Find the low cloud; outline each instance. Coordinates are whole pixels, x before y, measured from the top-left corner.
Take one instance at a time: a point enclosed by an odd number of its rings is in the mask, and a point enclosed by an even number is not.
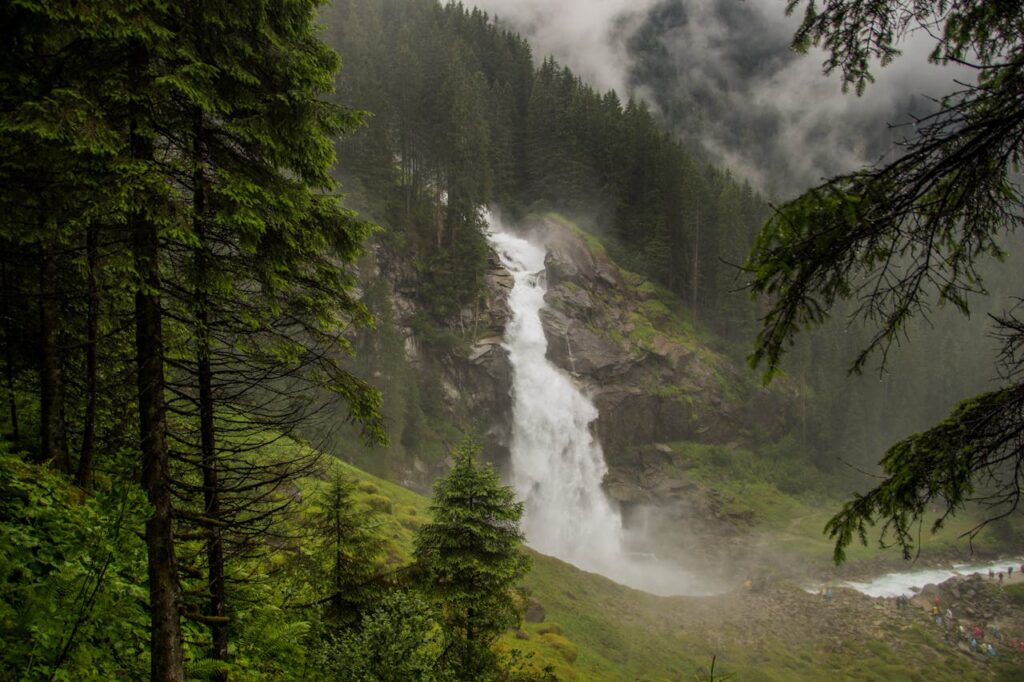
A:
[[[615,88],[621,95],[638,97],[650,103],[680,135],[715,161],[777,198],[789,196],[828,177],[898,153],[898,141],[913,130],[890,129],[887,124],[907,123],[909,113],[920,114],[934,106],[930,99],[954,90],[954,77],[965,77],[964,70],[930,65],[926,59],[935,42],[928,35],[912,35],[902,47],[904,55],[884,69],[875,69],[876,80],[862,97],[842,92],[839,75],[825,76],[822,72],[823,53],[816,51],[798,56],[788,48],[799,18],[785,16],[783,0],[573,0],[555,3],[542,0],[475,0],[477,4],[529,39],[539,60],[550,53],[599,89]]]
[[[565,1],[539,0],[470,0],[472,4],[497,17],[499,21],[528,38],[538,61],[550,56],[570,67],[587,82],[601,91],[614,89],[621,93],[628,92],[629,68],[628,41],[659,0],[575,0]]]

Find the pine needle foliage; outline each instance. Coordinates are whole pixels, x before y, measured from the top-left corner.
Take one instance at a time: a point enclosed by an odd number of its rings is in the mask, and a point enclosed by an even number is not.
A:
[[[476,462],[480,447],[464,442],[454,451],[454,465],[446,477],[436,482],[432,507],[432,522],[422,527],[416,537],[415,557],[423,574],[424,591],[439,607],[448,640],[447,656],[460,679],[486,679],[498,673],[497,657],[489,646],[503,631],[520,621],[512,589],[526,574],[529,562],[520,549],[524,537],[518,525],[524,509],[512,489],[502,485],[494,467]]]
[[[873,335],[852,361],[851,371],[858,372],[875,356],[884,368],[890,349],[904,339],[912,318],[928,318],[938,306],[947,306],[968,315],[977,296],[987,293],[979,265],[1006,257],[1008,237],[1024,225],[1024,201],[1018,168],[1024,158],[1024,5],[1014,0],[887,0],[853,3],[840,0],[790,0],[789,11],[805,5],[803,20],[794,40],[794,49],[825,48],[824,72],[839,71],[844,85],[862,94],[873,79],[871,71],[877,62],[884,66],[898,56],[900,43],[914,31],[936,38],[930,62],[957,65],[973,72],[975,82],[957,81],[959,90],[936,102],[936,112],[914,121],[895,160],[834,178],[778,208],[762,229],[746,266],[753,278],[752,291],[769,302],[750,362],[765,366],[767,380],[780,370],[780,361],[799,331],[823,323],[844,300],[854,307],[853,319],[865,322]],[[942,505],[943,511],[933,529],[970,502],[986,505],[988,522],[1018,512],[1024,461],[1024,409],[1020,346],[1024,328],[1011,313],[994,319],[1004,350],[998,369],[1003,387],[964,402],[941,424],[890,447],[882,462],[886,478],[872,490],[848,503],[825,529],[836,541],[834,557],[838,563],[855,537],[866,543],[868,527],[882,522],[882,544],[892,540],[908,558],[915,549],[927,507]]]

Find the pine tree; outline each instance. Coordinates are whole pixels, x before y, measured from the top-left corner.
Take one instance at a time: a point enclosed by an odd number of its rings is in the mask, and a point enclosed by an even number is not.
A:
[[[381,538],[372,532],[373,516],[357,507],[355,498],[356,484],[340,472],[335,472],[320,496],[318,512],[313,515],[313,535],[315,539],[314,563],[311,572],[315,582],[323,584],[321,602],[325,605],[328,618],[336,626],[351,626],[365,606],[366,596],[377,571],[376,561],[384,549]]]
[[[503,486],[492,466],[477,464],[478,446],[463,444],[452,453],[456,462],[448,474],[436,484],[431,508],[433,520],[417,532],[415,556],[424,576],[424,592],[438,603],[448,638],[451,662],[460,679],[488,679],[496,669],[496,655],[490,649],[491,643],[506,629],[519,621],[512,590],[528,570],[528,558],[519,550],[524,536],[518,527],[524,506],[516,500],[511,488]]]

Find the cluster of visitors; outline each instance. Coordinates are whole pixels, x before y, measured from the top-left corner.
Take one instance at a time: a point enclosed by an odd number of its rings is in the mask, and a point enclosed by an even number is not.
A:
[[[990,580],[998,579],[1001,585],[1005,578],[1012,578],[1015,567],[1011,565],[1007,567],[1006,571],[995,571],[991,568],[988,569],[988,576]],[[1020,567],[1020,574],[1024,576],[1024,563]]]
[[[966,642],[969,651],[991,657],[997,656],[997,644],[1011,652],[1024,654],[1024,640],[1006,639],[997,625],[974,624],[973,626],[958,622],[950,608],[946,608],[943,613],[940,597],[935,597],[931,610],[932,617],[936,625],[944,628],[944,641],[951,646],[956,646],[961,642]],[[905,608],[911,601],[905,597],[898,597],[896,601],[897,608]]]

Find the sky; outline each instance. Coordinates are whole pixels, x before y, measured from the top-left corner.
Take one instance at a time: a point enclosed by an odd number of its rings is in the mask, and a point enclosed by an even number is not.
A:
[[[538,62],[550,54],[597,88],[643,99],[664,115],[668,125],[719,163],[774,198],[785,198],[838,173],[846,172],[896,153],[896,144],[907,128],[890,129],[887,124],[908,122],[907,112],[924,113],[931,105],[929,100],[954,90],[953,78],[966,74],[926,62],[934,41],[926,35],[912,35],[903,47],[904,55],[884,69],[875,69],[876,81],[862,97],[842,92],[839,75],[822,75],[823,54],[818,50],[802,56],[788,50],[799,17],[785,17],[785,0],[471,0],[476,5],[529,39]],[[649,75],[655,65],[662,76],[653,84]]]

